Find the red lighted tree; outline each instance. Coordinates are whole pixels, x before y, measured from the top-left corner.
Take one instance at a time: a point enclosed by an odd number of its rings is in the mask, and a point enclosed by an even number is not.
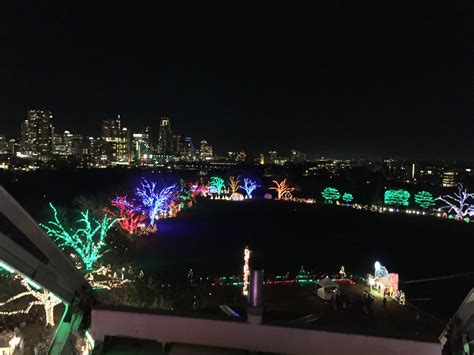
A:
[[[139,226],[145,221],[147,217],[146,215],[136,211],[136,209],[131,202],[127,201],[127,196],[122,197],[117,197],[110,202],[114,210],[107,210],[113,217],[118,218],[117,223],[122,229],[130,234],[134,234]]]

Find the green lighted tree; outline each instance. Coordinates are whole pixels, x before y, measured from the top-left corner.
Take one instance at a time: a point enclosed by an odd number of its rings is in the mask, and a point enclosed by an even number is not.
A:
[[[407,206],[409,205],[409,201],[410,194],[409,192],[405,190],[400,189],[398,190],[386,190],[384,194],[384,203],[388,205],[400,205]]]
[[[430,192],[425,191],[421,191],[414,195],[415,203],[417,204],[421,207],[425,209],[426,209],[435,205],[435,202],[434,198]]]
[[[349,202],[353,201],[353,195],[351,194],[346,192],[346,194],[345,192],[342,198],[346,203],[351,203]]]
[[[225,183],[223,179],[222,178],[213,176],[210,180],[210,184],[209,184],[211,188],[214,188],[220,198],[220,196],[222,191],[225,187]]]
[[[338,200],[341,196],[340,192],[335,188],[330,187],[326,187],[321,193],[322,197],[324,198],[326,202],[331,202],[335,200]]]
[[[45,224],[40,224],[49,236],[54,238],[55,241],[62,250],[70,246],[81,259],[87,271],[92,270],[94,263],[98,260],[107,252],[105,240],[109,229],[119,220],[110,218],[105,214],[101,221],[99,221],[89,216],[89,211],[80,212],[81,217],[76,223],[81,225],[80,227],[67,229],[63,226],[63,223],[59,220],[58,213],[55,207],[50,202],[50,206],[53,211],[53,219]]]

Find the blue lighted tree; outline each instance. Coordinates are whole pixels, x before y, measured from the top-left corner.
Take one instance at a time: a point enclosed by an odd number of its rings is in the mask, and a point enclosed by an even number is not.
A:
[[[252,180],[248,178],[244,178],[244,185],[239,187],[246,191],[245,192],[248,198],[252,198],[252,194],[254,190],[255,191],[257,187],[259,187],[261,186],[257,184],[256,181]]]
[[[210,188],[214,189],[217,193],[220,198],[220,196],[222,191],[225,187],[225,183],[223,179],[222,178],[213,176],[210,180]]]
[[[158,217],[160,213],[166,213],[168,210],[169,204],[173,199],[175,195],[175,184],[167,187],[160,190],[156,182],[149,182],[145,179],[143,179],[140,184],[141,186],[136,188],[136,195],[140,198],[141,202],[141,207],[144,212],[148,215],[149,221],[149,226],[154,226],[155,222]]]

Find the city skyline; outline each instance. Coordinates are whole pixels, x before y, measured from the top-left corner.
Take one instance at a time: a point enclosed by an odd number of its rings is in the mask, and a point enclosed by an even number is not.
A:
[[[474,141],[469,132],[473,130],[471,53],[463,35],[470,22],[461,5],[450,6],[441,4],[420,7],[415,4],[379,4],[377,8],[361,4],[326,4],[313,11],[290,11],[277,7],[254,6],[250,12],[244,7],[223,13],[210,5],[193,5],[182,9],[168,3],[108,7],[98,3],[91,14],[86,4],[72,8],[65,5],[44,10],[40,4],[32,3],[27,9],[17,4],[9,4],[2,39],[6,50],[0,61],[3,75],[0,90],[4,103],[0,108],[0,132],[10,136],[18,134],[18,126],[28,108],[43,108],[54,112],[58,129],[92,136],[100,127],[100,121],[120,115],[130,129],[155,122],[162,116],[170,117],[179,131],[198,139],[206,139],[223,151],[244,147],[254,154],[271,149],[287,151],[295,147],[312,156],[357,157],[389,156],[410,158],[468,160]]]

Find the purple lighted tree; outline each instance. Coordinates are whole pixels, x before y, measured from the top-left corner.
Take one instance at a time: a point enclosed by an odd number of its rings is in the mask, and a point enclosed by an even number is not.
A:
[[[140,184],[141,186],[137,187],[136,192],[141,201],[141,209],[148,215],[149,221],[149,226],[154,226],[155,222],[158,217],[160,213],[165,213],[168,211],[169,205],[175,196],[175,189],[176,185],[174,184],[160,190],[155,182],[149,182],[145,179],[143,179]]]
[[[255,191],[257,187],[261,186],[257,184],[256,181],[252,180],[248,178],[244,178],[244,185],[239,187],[246,191],[245,192],[248,198],[252,198],[252,194],[254,190]]]

